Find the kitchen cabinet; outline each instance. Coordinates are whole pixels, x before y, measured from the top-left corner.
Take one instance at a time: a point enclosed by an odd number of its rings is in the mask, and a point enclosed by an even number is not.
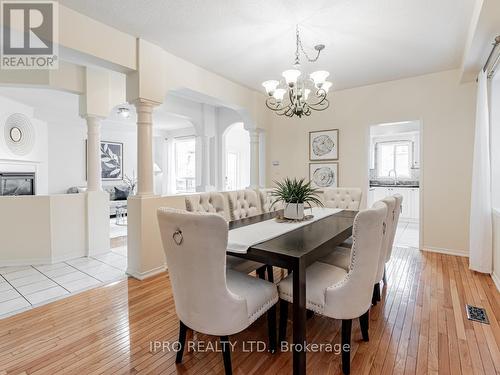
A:
[[[391,195],[399,194],[403,197],[402,210],[400,220],[406,222],[419,222],[420,201],[419,203],[420,195],[419,188],[400,187],[396,186],[394,187],[370,187],[368,194],[368,202],[370,207],[375,202]]]

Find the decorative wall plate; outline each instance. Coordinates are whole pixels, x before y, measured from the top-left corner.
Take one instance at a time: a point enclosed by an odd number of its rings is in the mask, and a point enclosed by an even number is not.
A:
[[[23,156],[26,155],[32,151],[35,143],[35,130],[30,120],[26,115],[19,113],[15,113],[7,117],[4,126],[4,138],[7,146],[12,153],[19,156]]]

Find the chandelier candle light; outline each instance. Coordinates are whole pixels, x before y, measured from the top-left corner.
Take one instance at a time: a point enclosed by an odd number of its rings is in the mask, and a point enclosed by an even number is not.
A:
[[[304,49],[301,41],[298,26],[296,27],[296,47],[294,69],[287,70],[282,73],[284,80],[269,80],[262,83],[268,95],[266,102],[266,106],[280,115],[291,117],[295,115],[299,117],[308,116],[314,111],[321,111],[327,109],[329,106],[327,95],[332,83],[326,80],[329,76],[329,72],[323,70],[314,72],[309,75],[309,79],[304,79],[300,70],[300,51],[306,57],[309,62],[316,62],[321,52],[325,47],[323,44],[318,44],[314,48],[317,52],[316,58],[310,58]]]

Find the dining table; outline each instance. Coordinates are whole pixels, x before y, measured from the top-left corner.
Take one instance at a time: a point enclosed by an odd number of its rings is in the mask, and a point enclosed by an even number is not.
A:
[[[293,281],[293,337],[292,341],[293,369],[293,374],[298,375],[306,374],[306,322],[307,318],[306,301],[306,268],[316,261],[330,253],[352,235],[354,221],[357,211],[345,210],[335,210],[335,212],[317,220],[312,220],[299,227],[286,232],[271,239],[263,238],[262,242],[253,244],[245,251],[232,251],[228,248],[227,254],[238,257],[285,269],[292,273]],[[282,222],[287,225],[286,221],[282,220],[284,210],[279,210],[228,222],[231,236],[231,231],[242,227],[259,224],[267,221]]]

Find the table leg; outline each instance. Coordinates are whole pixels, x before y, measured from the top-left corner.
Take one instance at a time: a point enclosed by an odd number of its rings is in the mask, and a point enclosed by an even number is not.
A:
[[[306,272],[305,261],[300,258],[293,270],[293,342],[294,346],[293,357],[293,375],[302,375],[306,374],[306,354],[304,346],[306,341]],[[297,345],[300,350],[296,351]]]

